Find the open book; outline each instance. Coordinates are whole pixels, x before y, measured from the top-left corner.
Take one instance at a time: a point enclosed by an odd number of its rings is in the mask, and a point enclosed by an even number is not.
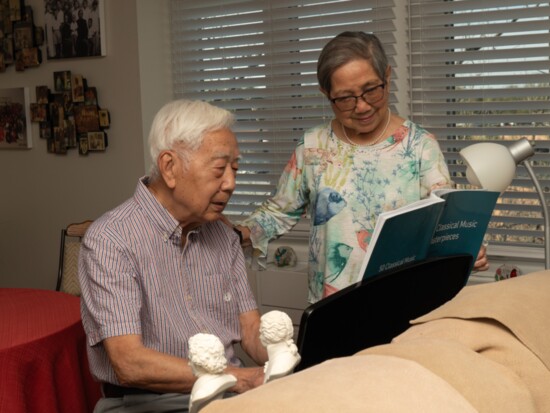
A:
[[[392,211],[383,212],[379,216],[364,259],[361,270],[356,281],[370,277],[384,271],[396,268],[400,266],[432,257],[465,254],[473,256],[472,266],[478,253],[500,192],[473,189],[469,190],[443,189],[433,191],[428,198],[407,205]]]

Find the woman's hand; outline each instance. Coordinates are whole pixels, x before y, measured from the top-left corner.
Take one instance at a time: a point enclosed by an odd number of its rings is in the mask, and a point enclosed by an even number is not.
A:
[[[486,250],[486,246],[482,245],[479,251],[478,255],[474,264],[474,271],[485,271],[489,269],[489,263]]]
[[[231,221],[224,215],[222,213],[219,219],[219,220],[227,225],[231,228],[233,228],[233,225]]]
[[[226,216],[222,214],[219,219],[219,220],[227,225],[234,230],[240,232],[240,236],[242,241],[240,246],[246,247],[250,245],[251,245],[250,236],[250,229],[246,227],[239,225],[235,226]]]

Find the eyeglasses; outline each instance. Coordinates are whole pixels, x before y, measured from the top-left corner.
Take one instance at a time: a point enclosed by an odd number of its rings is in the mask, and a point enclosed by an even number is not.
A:
[[[357,96],[347,96],[334,98],[329,100],[341,111],[349,111],[353,110],[357,106],[357,102],[358,98],[362,98],[364,101],[370,105],[374,104],[380,101],[384,96],[384,91],[386,83],[385,82],[371,88],[366,89],[361,95]]]

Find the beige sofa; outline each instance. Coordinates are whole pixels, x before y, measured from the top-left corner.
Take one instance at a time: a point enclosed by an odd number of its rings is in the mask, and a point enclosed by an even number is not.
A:
[[[204,408],[200,413],[251,412],[287,412],[291,413],[318,412],[342,413],[367,412],[449,413],[460,412],[515,413],[550,412],[550,271],[543,271],[500,282],[465,287],[453,300],[428,314],[413,321],[413,325],[390,344],[365,349],[354,356],[334,359],[267,384],[239,396],[213,402]]]

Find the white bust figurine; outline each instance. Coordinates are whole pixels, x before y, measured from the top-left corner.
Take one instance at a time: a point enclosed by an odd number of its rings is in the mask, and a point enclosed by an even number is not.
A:
[[[227,363],[222,342],[215,335],[199,333],[191,337],[188,342],[189,346],[188,359],[194,375],[198,377],[191,391],[189,410],[190,413],[196,413],[210,402],[223,396],[223,392],[237,383],[237,379],[232,375],[223,373]]]
[[[289,374],[300,361],[301,357],[298,353],[297,348],[292,338],[293,334],[293,328],[292,321],[286,313],[274,310],[267,313],[262,316],[260,326],[260,341],[266,347],[268,355],[268,361],[264,367],[265,374],[264,383]]]

